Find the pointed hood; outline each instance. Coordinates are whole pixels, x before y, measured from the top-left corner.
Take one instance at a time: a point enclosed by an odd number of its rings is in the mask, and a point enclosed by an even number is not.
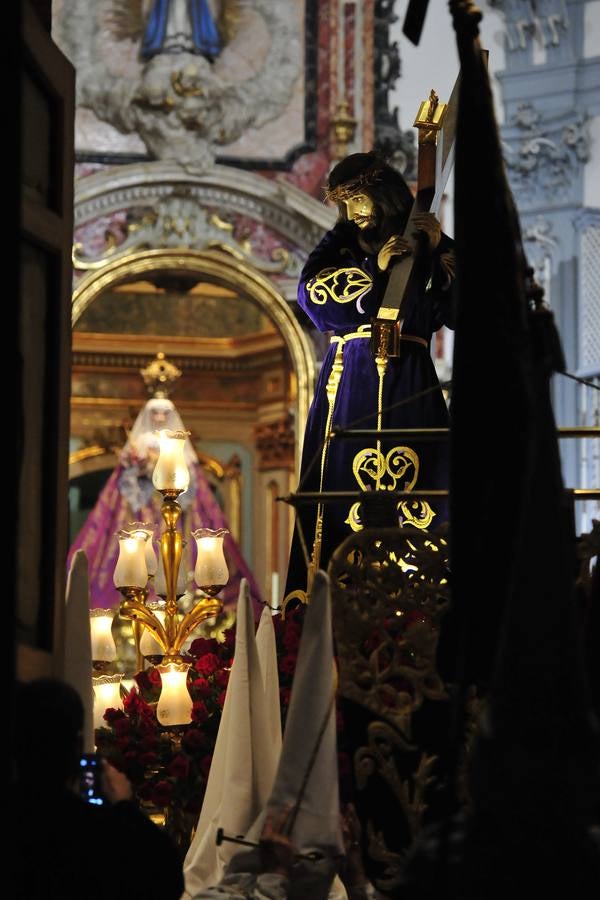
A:
[[[329,848],[335,853],[344,851],[340,828],[335,699],[336,680],[333,647],[329,578],[320,570],[315,576],[311,601],[306,611],[286,723],[281,758],[267,808],[293,807],[291,840],[300,852],[316,847]]]
[[[266,709],[265,694],[254,630],[254,623],[248,582],[242,579],[237,609],[235,653],[203,804],[196,832],[184,862],[186,890],[192,897],[201,890],[219,882],[236,847],[231,842],[216,846],[217,829],[222,828],[229,835],[244,834],[266,803],[272,785],[278,758],[277,748],[270,736],[269,716]]]
[[[78,550],[73,557],[67,580],[65,606],[65,635],[63,677],[80,695],[84,709],[84,750],[91,753],[94,749],[92,666],[91,634],[90,629],[88,563],[87,557],[84,551]]]

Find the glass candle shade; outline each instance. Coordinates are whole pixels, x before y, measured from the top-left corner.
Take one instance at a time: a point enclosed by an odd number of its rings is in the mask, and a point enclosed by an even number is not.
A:
[[[93,717],[93,724],[94,730],[107,725],[103,717],[107,708],[123,709],[123,703],[121,698],[120,689],[123,673],[112,675],[105,675],[97,677],[92,677],[92,681],[94,694]]]
[[[112,633],[112,628],[114,616],[112,610],[101,608],[95,608],[90,611],[90,621],[91,643],[92,660],[97,661],[109,662],[114,661],[117,657],[116,647]]]
[[[191,716],[193,703],[186,685],[189,666],[184,663],[171,663],[157,668],[161,675],[162,689],[156,708],[157,719],[162,726],[171,726],[189,724],[192,720]]]
[[[165,650],[151,632],[146,628],[144,628],[140,643],[140,652],[144,657],[157,656],[162,656],[165,652]],[[149,608],[164,627],[166,616],[165,603],[152,601],[145,604]]]
[[[113,577],[114,583],[117,588],[126,587],[134,587],[145,588],[148,578],[148,573],[146,561],[146,548],[147,536],[141,531],[121,530],[117,535],[119,542],[119,555]]]
[[[151,523],[137,522],[132,522],[127,527],[127,531],[131,533],[135,538],[145,536],[145,557],[148,576],[151,577],[156,574],[158,562],[154,546],[153,540],[155,528]]]
[[[189,433],[182,431],[172,431],[162,428],[159,432],[159,457],[153,472],[152,481],[155,488],[160,491],[173,491],[182,492],[188,489],[190,479],[189,471],[184,456],[184,447]]]
[[[225,528],[216,530],[205,528],[195,530],[192,534],[196,541],[197,549],[197,557],[195,566],[194,577],[197,585],[207,594],[213,595],[229,581],[229,572],[224,554],[223,544],[224,536],[229,533]]]

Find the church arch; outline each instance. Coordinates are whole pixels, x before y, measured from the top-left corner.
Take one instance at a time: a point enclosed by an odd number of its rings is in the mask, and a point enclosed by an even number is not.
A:
[[[308,339],[295,318],[286,299],[270,280],[266,278],[252,266],[228,253],[217,249],[198,250],[178,248],[137,251],[105,263],[101,268],[88,272],[77,285],[73,294],[72,311],[73,327],[88,306],[107,289],[131,280],[165,272],[196,275],[212,283],[226,287],[253,302],[268,316],[280,333],[288,350],[297,381],[296,422],[304,424],[313,390],[315,371],[314,353]],[[296,463],[300,460],[302,425],[296,428]]]

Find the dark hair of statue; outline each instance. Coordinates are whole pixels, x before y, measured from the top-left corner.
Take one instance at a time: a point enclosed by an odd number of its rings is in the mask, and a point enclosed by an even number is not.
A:
[[[364,194],[372,200],[375,208],[376,223],[374,228],[361,232],[358,237],[358,243],[365,252],[376,253],[390,236],[403,233],[413,204],[413,196],[401,173],[384,163],[376,175],[372,183],[362,185],[356,189],[355,194]],[[338,201],[339,221],[347,221],[346,209],[343,201]],[[330,175],[330,183],[335,180],[335,168]],[[371,154],[360,154],[366,157]]]

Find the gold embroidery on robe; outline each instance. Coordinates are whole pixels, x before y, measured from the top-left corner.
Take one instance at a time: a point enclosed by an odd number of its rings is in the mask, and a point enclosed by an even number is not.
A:
[[[342,304],[360,300],[372,287],[373,281],[370,275],[357,267],[336,268],[327,268],[322,270],[313,278],[308,281],[306,287],[310,300],[317,305],[323,305],[330,299]]]

